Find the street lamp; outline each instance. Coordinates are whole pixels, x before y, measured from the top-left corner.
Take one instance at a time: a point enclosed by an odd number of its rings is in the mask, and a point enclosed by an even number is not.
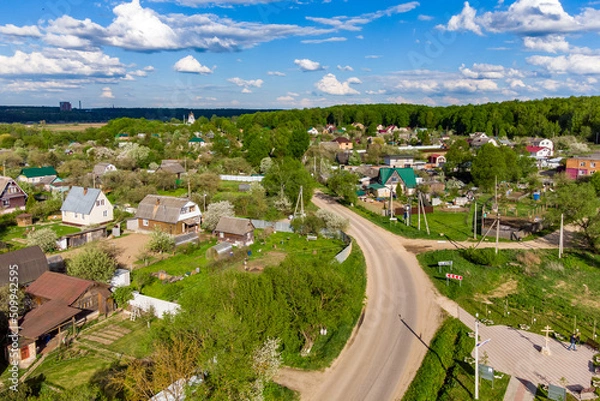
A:
[[[477,400],[479,399],[479,374],[478,351],[478,330],[479,324],[478,313],[476,313],[475,318],[475,390],[474,399]]]

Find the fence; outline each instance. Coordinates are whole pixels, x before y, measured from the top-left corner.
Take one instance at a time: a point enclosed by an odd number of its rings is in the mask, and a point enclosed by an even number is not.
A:
[[[260,182],[263,180],[264,176],[257,176],[235,175],[220,175],[220,179],[224,181],[229,181],[250,182]]]
[[[269,227],[273,228],[276,232],[283,232],[292,233],[293,230],[289,222],[272,222],[261,220],[251,220],[251,221],[255,228],[260,229],[264,229]]]
[[[180,309],[180,305],[170,302],[147,296],[134,292],[133,295],[133,299],[128,302],[134,308],[138,308],[143,311],[147,312],[153,309],[154,314],[159,318],[163,318],[164,314],[172,314],[174,315],[178,313]]]

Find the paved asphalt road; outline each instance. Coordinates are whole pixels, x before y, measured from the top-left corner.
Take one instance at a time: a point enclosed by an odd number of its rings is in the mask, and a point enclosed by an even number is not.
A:
[[[303,399],[336,401],[365,400],[381,401],[395,400],[403,394],[417,370],[426,352],[425,343],[429,343],[440,321],[440,310],[436,303],[433,289],[430,282],[420,268],[414,255],[405,250],[398,237],[380,228],[345,208],[317,194],[312,200],[319,208],[331,210],[350,220],[349,234],[354,237],[363,252],[367,262],[367,298],[365,311],[354,336],[332,366],[325,373],[319,384],[308,394],[303,394]]]

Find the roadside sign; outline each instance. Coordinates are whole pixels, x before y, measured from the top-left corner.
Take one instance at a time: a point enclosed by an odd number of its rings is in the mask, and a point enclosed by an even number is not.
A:
[[[494,371],[493,367],[485,365],[479,365],[479,371],[480,377],[484,379],[492,382],[492,388],[493,390],[494,382]]]
[[[446,277],[447,287],[449,284],[449,279],[459,280],[459,285],[462,286],[462,284],[463,276],[458,275],[450,273],[446,273]]]
[[[566,389],[561,387],[550,384],[548,386],[548,399],[557,401],[561,400],[562,401],[566,400]]]
[[[452,270],[453,262],[454,261],[438,261],[438,270],[440,274],[442,266],[450,266],[450,270]]]

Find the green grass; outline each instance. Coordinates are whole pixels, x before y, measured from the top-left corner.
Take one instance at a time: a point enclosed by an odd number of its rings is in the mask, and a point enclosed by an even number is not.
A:
[[[468,336],[469,329],[457,319],[447,318],[439,329],[431,343],[430,348],[425,357],[422,364],[409,388],[402,399],[408,401],[451,400],[468,400],[474,398],[474,365],[464,362],[464,357],[469,357],[474,346],[474,339]],[[489,381],[481,379],[479,389],[479,400],[502,400],[510,378],[507,374],[500,379],[495,379],[493,389]]]
[[[56,223],[35,224],[37,225],[25,227],[9,226],[2,234],[1,241],[8,242],[18,247],[23,247],[26,239],[26,231],[30,230],[33,227],[37,230],[44,228],[50,228],[56,233],[58,237],[62,237],[64,235],[80,232],[81,228],[65,225],[60,222],[54,222]]]
[[[471,314],[478,313],[480,317],[490,319],[496,324],[501,324],[517,327],[521,324],[529,325],[533,332],[539,332],[545,325],[549,325],[556,331],[567,338],[576,326],[582,333],[582,340],[592,337],[595,322],[600,321],[600,313],[598,300],[600,295],[600,256],[575,252],[567,252],[564,258],[559,261],[555,250],[528,251],[501,250],[495,266],[480,265],[470,262],[461,251],[432,251],[417,256],[422,266],[442,294],[456,301]],[[452,280],[447,284],[445,273],[449,271],[444,268],[439,272],[437,261],[453,260],[453,273],[464,276],[462,283]],[[493,249],[477,251],[491,257],[495,254]]]
[[[100,356],[96,352],[87,350],[81,350],[75,353],[70,349],[63,353],[55,352],[48,356],[41,365],[37,368],[32,376],[44,375],[47,383],[51,385],[66,389],[70,389],[83,384],[89,383],[96,373],[108,368],[113,363],[113,359]]]
[[[417,230],[418,224],[418,215],[411,215],[411,226],[406,226],[403,221],[403,216],[396,216],[399,220],[391,223],[389,217],[375,214],[361,207],[352,208],[355,212],[389,231],[407,238],[414,238],[437,239],[441,237],[456,241],[463,241],[473,237],[472,226],[472,216],[471,212],[449,212],[433,211],[435,212],[427,215],[427,220],[430,230],[430,235],[427,234],[425,219],[421,215],[421,230]]]
[[[191,248],[191,252],[184,253],[180,251],[173,256],[145,267],[134,270],[132,279],[135,287],[143,277],[162,270],[173,276],[185,276],[183,280],[171,283],[164,283],[157,279],[152,280],[144,285],[141,292],[146,295],[170,301],[176,301],[188,289],[204,285],[208,276],[215,268],[215,261],[206,258],[206,251],[216,244],[216,240],[202,243],[195,247]],[[307,260],[313,258],[313,252],[321,255],[325,254],[333,258],[344,246],[343,241],[321,238],[315,241],[307,241],[305,237],[296,234],[279,232],[262,239],[257,239],[255,243],[242,250],[234,248],[237,255],[216,265],[223,268],[243,269],[243,260],[248,250],[252,254],[247,257],[249,265],[255,263],[266,265],[276,264],[277,259],[273,259],[271,252],[287,255],[291,254]],[[188,275],[197,268],[200,268],[200,274]],[[257,230],[256,236],[260,237],[262,230]]]
[[[113,352],[127,355],[138,358],[143,358],[148,356],[151,351],[146,340],[148,335],[149,331],[145,323],[140,320],[133,321],[127,320],[112,323],[116,326],[122,327],[131,331],[129,333],[123,336],[112,343],[107,345],[89,341],[82,337],[81,341],[85,343],[88,342],[95,347],[104,348]],[[106,324],[100,325],[89,331],[85,332],[85,335],[92,335],[97,332],[100,332],[111,324]]]
[[[168,196],[179,197],[183,196],[187,196],[187,188],[183,187],[180,187],[180,188],[164,190],[159,189],[158,192],[157,190],[158,195]]]

